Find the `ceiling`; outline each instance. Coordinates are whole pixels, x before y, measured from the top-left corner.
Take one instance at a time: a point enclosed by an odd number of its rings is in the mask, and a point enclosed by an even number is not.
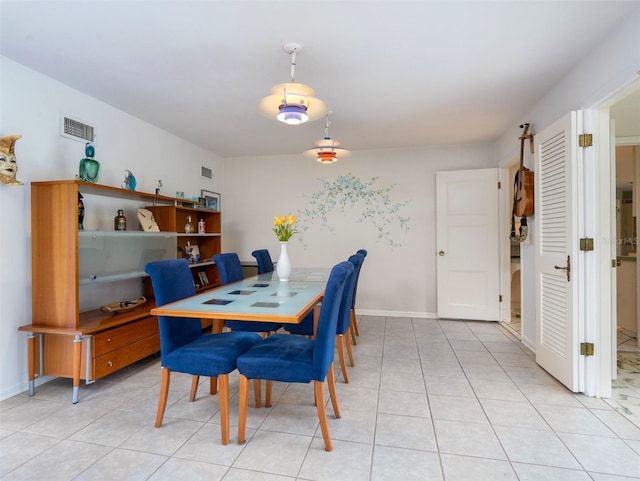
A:
[[[397,148],[452,143],[493,141],[516,123],[527,121],[522,116],[640,3],[636,1],[406,1],[268,1],[111,0],[57,1],[0,0],[1,54],[223,157],[301,153],[325,135],[323,120],[292,127],[262,116],[255,107],[273,85],[290,81],[290,56],[281,51],[284,43],[293,41],[303,45],[297,59],[295,81],[312,86],[332,112],[330,135],[351,150]],[[83,112],[81,119],[91,122]]]

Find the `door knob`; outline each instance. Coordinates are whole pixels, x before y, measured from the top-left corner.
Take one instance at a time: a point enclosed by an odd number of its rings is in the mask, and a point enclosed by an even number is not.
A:
[[[438,252],[439,256],[444,256],[445,254],[445,252],[444,251],[440,251]]]

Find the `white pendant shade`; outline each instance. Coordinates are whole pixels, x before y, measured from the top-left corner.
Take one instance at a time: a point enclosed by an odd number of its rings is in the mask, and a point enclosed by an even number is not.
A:
[[[267,117],[275,118],[282,113],[282,110],[287,107],[294,107],[304,111],[308,119],[297,122],[287,122],[286,118],[278,119],[286,123],[295,124],[302,123],[308,120],[316,120],[324,116],[327,111],[327,106],[325,102],[315,97],[315,93],[313,89],[306,85],[298,83],[283,83],[275,86],[270,90],[271,95],[265,97],[260,100],[258,104],[258,109]]]
[[[283,45],[283,50],[290,55],[292,60],[291,69],[291,82],[279,84],[271,88],[269,95],[261,99],[258,103],[258,108],[265,116],[279,120],[290,125],[297,125],[310,120],[315,120],[325,115],[327,111],[327,105],[321,100],[316,98],[314,90],[305,84],[296,83],[294,79],[296,53],[300,51],[302,47],[298,43],[290,42]]]

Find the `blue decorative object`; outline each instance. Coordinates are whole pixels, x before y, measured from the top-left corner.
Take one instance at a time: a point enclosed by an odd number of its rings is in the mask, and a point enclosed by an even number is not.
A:
[[[98,161],[93,158],[95,154],[95,147],[90,143],[85,143],[85,158],[81,159],[79,166],[79,179],[87,182],[96,183],[99,181],[100,169],[100,165]]]
[[[135,191],[137,183],[135,177],[130,170],[125,170],[125,178],[122,185],[122,188],[130,190]]]

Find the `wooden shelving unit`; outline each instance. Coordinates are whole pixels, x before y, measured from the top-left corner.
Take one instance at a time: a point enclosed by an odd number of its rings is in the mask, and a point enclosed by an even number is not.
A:
[[[221,250],[221,227],[220,212],[184,206],[181,199],[73,180],[63,181],[37,182],[31,184],[32,228],[32,323],[18,328],[28,334],[29,392],[34,395],[36,374],[73,378],[72,402],[77,403],[81,377],[89,384],[160,350],[157,319],[148,313],[155,306],[151,284],[143,269],[145,262],[176,257],[188,242],[200,248],[201,262],[191,264],[195,282],[200,290],[219,285],[217,269],[211,258]],[[78,198],[79,194],[119,199],[153,211],[161,233],[135,231],[78,231]],[[137,278],[143,283],[147,303],[133,311],[117,314],[104,313],[98,309],[81,312],[80,286],[120,282]],[[207,232],[200,234],[186,234],[183,227],[189,214],[196,226],[199,219],[205,220]],[[210,284],[201,285],[199,271],[205,272]]]
[[[216,211],[178,206],[147,206],[146,208],[152,212],[161,230],[162,231],[177,232],[177,250],[181,255],[186,253],[188,243],[192,246],[198,246],[200,261],[192,263],[192,270],[194,274],[194,281],[198,290],[221,285],[217,269],[212,260],[214,255],[221,252],[221,219],[220,212]],[[185,233],[185,225],[189,216],[196,230],[198,222],[201,218],[205,223],[205,234],[191,233]],[[209,283],[202,286],[197,272],[204,272]]]

